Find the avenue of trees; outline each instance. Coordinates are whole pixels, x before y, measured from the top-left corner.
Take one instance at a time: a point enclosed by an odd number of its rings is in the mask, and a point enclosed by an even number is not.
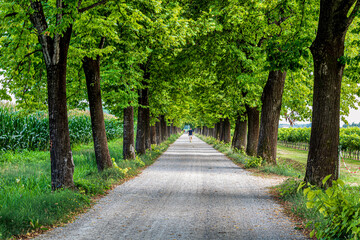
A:
[[[50,141],[52,189],[72,187],[74,167],[70,143],[67,112],[69,108],[90,108],[94,146],[98,170],[112,167],[105,130],[103,108],[107,109],[124,122],[123,159],[135,158],[135,153],[142,154],[154,144],[160,143],[186,123],[199,127],[202,134],[213,136],[224,142],[231,143],[234,148],[244,148],[249,155],[261,157],[271,164],[276,164],[276,148],[280,115],[290,120],[312,120],[312,129],[305,181],[320,186],[324,177],[332,173],[332,179],[337,179],[340,116],[356,105],[356,96],[359,92],[358,79],[359,23],[357,18],[360,2],[355,0],[340,0],[216,1],[183,0],[173,1],[143,0],[128,1],[94,0],[19,1],[1,0],[0,23],[1,31],[0,68],[4,77],[1,81],[0,99],[8,99],[6,89],[15,95],[18,105],[30,110],[48,109]],[[230,131],[233,125],[234,132],[232,143]]]

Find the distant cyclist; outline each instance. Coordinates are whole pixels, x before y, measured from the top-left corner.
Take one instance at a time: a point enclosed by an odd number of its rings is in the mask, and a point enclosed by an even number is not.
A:
[[[190,142],[192,142],[193,131],[191,127],[189,131],[188,129],[188,134]]]

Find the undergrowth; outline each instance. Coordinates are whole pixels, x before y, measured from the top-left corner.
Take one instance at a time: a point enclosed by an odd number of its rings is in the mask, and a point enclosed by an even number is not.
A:
[[[152,150],[134,160],[122,160],[122,140],[114,140],[109,142],[109,149],[111,156],[117,167],[107,169],[100,173],[97,170],[94,151],[92,144],[74,146],[73,151],[73,155],[75,166],[74,179],[76,190],[68,190],[51,191],[50,166],[50,157],[48,152],[34,151],[19,151],[12,154],[8,153],[0,153],[0,238],[5,239],[35,231],[47,230],[49,226],[69,221],[78,212],[85,208],[90,206],[91,200],[93,196],[105,194],[113,185],[121,182],[121,180],[137,175],[142,167],[149,165],[167,149],[169,145],[177,139],[178,135],[173,135],[159,146],[153,145]]]

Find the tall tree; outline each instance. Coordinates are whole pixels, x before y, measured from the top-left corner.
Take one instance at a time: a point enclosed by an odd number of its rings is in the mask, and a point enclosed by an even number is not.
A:
[[[260,127],[258,147],[257,148],[257,155],[265,159],[270,163],[276,164],[277,135],[281,109],[283,91],[285,82],[286,72],[279,70],[276,71],[270,71],[268,79],[263,91],[262,100],[263,104],[262,106]]]
[[[133,106],[129,106],[124,109],[124,125],[123,130],[124,128],[123,145],[123,159],[135,159],[135,154],[134,133],[134,108]]]
[[[4,2],[2,13],[11,18],[13,22],[22,22],[33,31],[36,32],[38,43],[34,52],[41,50],[43,57],[43,62],[46,67],[47,85],[48,92],[47,97],[49,116],[50,148],[52,189],[56,189],[74,186],[73,179],[74,166],[70,144],[67,113],[66,88],[66,73],[69,47],[75,20],[80,14],[97,6],[106,2],[100,1],[84,7],[81,6],[81,2],[75,4],[59,0],[55,2],[35,1],[14,3],[10,1]],[[14,51],[24,50],[31,45],[20,45],[25,42],[19,42]],[[20,32],[14,31],[7,31],[7,36],[16,35]],[[27,42],[26,38],[20,38]],[[11,71],[15,69],[7,69]],[[55,16],[50,18],[48,16]]]
[[[259,126],[260,122],[259,121],[260,115],[259,110],[255,107],[251,107],[247,105],[246,106],[246,110],[248,118],[248,125],[247,144],[246,153],[250,156],[256,156],[257,152],[258,141],[259,135]]]
[[[247,123],[246,116],[244,113],[243,117],[239,112],[235,123],[234,135],[232,141],[232,146],[233,148],[245,150],[246,149],[247,131]]]
[[[112,167],[112,163],[109,152],[106,134],[105,127],[102,102],[101,98],[100,77],[100,56],[97,56],[95,60],[88,57],[84,57],[83,62],[83,68],[85,72],[89,103],[93,137],[95,154],[97,165],[99,171]],[[100,45],[102,47],[103,43],[104,45],[105,38],[102,38]]]
[[[339,165],[338,160],[339,132],[340,108],[340,101],[341,83],[345,65],[343,61],[345,36],[349,27],[359,10],[360,6],[360,1],[354,0],[320,0],[320,14],[317,33],[315,40],[310,48],[313,56],[314,64],[314,87],[313,104],[312,127],[306,172],[305,181],[322,187],[322,181],[325,176],[331,174],[331,180],[336,180],[338,176]]]
[[[261,118],[258,148],[257,155],[272,164],[276,164],[277,134],[281,111],[283,90],[285,85],[285,80],[287,71],[302,68],[300,59],[308,56],[307,51],[312,34],[309,21],[304,15],[309,13],[309,19],[311,15],[310,7],[313,2],[282,1],[280,2],[269,2],[268,7],[273,10],[266,10],[265,15],[268,21],[264,22],[267,28],[264,35],[265,43],[261,46],[266,48],[267,56],[267,65],[266,67],[269,71],[268,80],[263,90]],[[272,32],[270,35],[266,36],[268,32]]]

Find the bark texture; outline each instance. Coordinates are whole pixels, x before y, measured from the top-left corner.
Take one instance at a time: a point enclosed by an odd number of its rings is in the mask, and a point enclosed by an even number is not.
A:
[[[285,80],[286,76],[286,72],[278,71],[270,71],[267,82],[264,88],[262,96],[262,106],[260,127],[258,147],[257,152],[257,156],[263,158],[269,163],[276,164],[276,155],[277,143],[278,127],[280,116],[282,98]]]
[[[156,126],[154,125],[155,126],[151,126],[150,129],[150,134],[151,144],[156,144],[157,140],[156,142]]]
[[[230,143],[231,141],[231,125],[229,119],[230,118],[225,118],[223,122],[223,141],[226,143]]]
[[[136,137],[136,143],[135,148],[137,153],[140,154],[145,154],[146,149],[145,140],[145,125],[146,125],[144,108],[142,107],[144,100],[143,102],[144,96],[143,98],[143,93],[142,89],[139,89],[138,92],[139,97],[138,98],[139,107],[138,108],[137,128]]]
[[[220,123],[216,123],[215,125],[214,138],[217,138],[215,139],[220,140]]]
[[[139,97],[138,100],[139,105],[138,110],[138,120],[136,140],[136,151],[140,154],[144,154],[146,150],[151,148],[150,127],[150,120],[149,97],[149,86],[148,82],[150,78],[150,74],[148,66],[150,62],[149,58],[146,64],[141,64],[139,68],[143,70],[143,78],[142,82],[143,88],[138,90]]]
[[[166,141],[167,137],[167,130],[165,117],[166,116],[162,115],[160,117],[161,122],[160,120],[161,130],[162,142],[165,141]]]
[[[157,145],[161,144],[162,140],[161,130],[160,119],[159,119],[158,123],[157,121],[155,125],[156,129],[156,144],[159,144]]]
[[[134,133],[134,106],[130,106],[124,109],[124,113],[123,140],[123,159],[135,159],[135,154]]]
[[[100,80],[100,57],[93,59],[84,56],[83,63],[83,67],[86,79],[87,88],[91,119],[93,137],[95,154],[96,159],[97,167],[99,171],[112,167],[112,163],[108,147],[105,126],[103,111],[101,95]]]
[[[239,114],[238,114],[235,126],[234,135],[232,141],[232,147],[237,149],[241,149],[245,150],[246,149],[247,133],[247,120],[243,120],[241,115]]]
[[[219,141],[224,141],[224,119],[220,119],[219,126]]]
[[[257,152],[258,140],[259,136],[260,118],[260,114],[257,108],[246,106],[247,113],[248,117],[248,125],[247,144],[246,151],[247,155],[252,156],[256,156]]]
[[[147,88],[145,89],[143,89],[144,102],[143,102],[146,107],[143,109],[144,113],[144,121],[145,127],[144,125],[145,135],[145,149],[150,149],[151,147],[151,142],[150,123],[150,118],[149,99],[149,89]]]
[[[349,26],[353,20],[354,14],[348,12],[356,1],[356,4],[353,13],[359,11],[359,1],[351,0],[321,0],[320,5],[320,14],[318,26],[317,36],[310,49],[312,53],[314,62],[314,85],[313,104],[312,127],[305,179],[306,182],[316,185],[322,186],[322,179],[328,175],[332,175],[329,181],[338,179],[339,164],[338,159],[340,109],[340,96],[342,76],[345,67],[339,60],[344,54],[344,46],[345,36]]]
[[[51,185],[53,190],[64,188],[70,188],[74,186],[73,177],[74,169],[74,165],[70,143],[67,112],[66,89],[66,77],[67,57],[72,31],[72,24],[61,34],[56,34],[51,37],[44,33],[48,27],[41,1],[32,1],[30,5],[33,11],[30,15],[30,19],[37,31],[39,43],[41,44],[45,65],[46,63],[47,77],[48,99],[49,122],[50,144],[51,170]],[[62,17],[61,14],[56,14],[56,21],[60,22]],[[57,1],[57,7],[62,9],[61,1]]]
[[[167,137],[168,139],[171,135],[171,126],[167,126],[166,129],[167,127]]]

